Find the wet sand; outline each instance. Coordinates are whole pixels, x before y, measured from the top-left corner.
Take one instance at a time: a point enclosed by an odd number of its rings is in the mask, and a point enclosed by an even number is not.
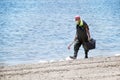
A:
[[[0,66],[0,80],[120,80],[120,56],[115,56],[111,57],[100,57],[85,59],[73,60],[69,61],[51,62],[45,63],[27,64],[18,65],[10,66]]]

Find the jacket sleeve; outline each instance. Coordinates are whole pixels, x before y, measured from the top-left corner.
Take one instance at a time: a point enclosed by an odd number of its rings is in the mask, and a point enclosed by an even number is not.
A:
[[[89,28],[86,22],[84,21],[83,20],[84,24],[84,27],[88,29],[89,31]]]

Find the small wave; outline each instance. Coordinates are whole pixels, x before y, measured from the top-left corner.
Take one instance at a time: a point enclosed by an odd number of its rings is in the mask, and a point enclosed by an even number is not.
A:
[[[48,63],[48,61],[44,61],[40,60],[39,63]]]
[[[120,54],[115,54],[115,56],[120,56]]]

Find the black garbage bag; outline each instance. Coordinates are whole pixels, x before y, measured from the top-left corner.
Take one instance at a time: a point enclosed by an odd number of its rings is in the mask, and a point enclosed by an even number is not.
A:
[[[96,47],[96,40],[94,39],[89,40],[88,42],[84,42],[84,48],[87,50],[95,49]]]

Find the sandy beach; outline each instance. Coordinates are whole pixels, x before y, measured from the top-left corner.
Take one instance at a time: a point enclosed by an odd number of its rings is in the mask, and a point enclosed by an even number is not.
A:
[[[0,66],[0,80],[120,80],[120,56],[115,56],[111,57],[100,57],[85,59],[74,60],[68,61],[51,62],[43,63],[29,64],[25,64],[10,66]]]

